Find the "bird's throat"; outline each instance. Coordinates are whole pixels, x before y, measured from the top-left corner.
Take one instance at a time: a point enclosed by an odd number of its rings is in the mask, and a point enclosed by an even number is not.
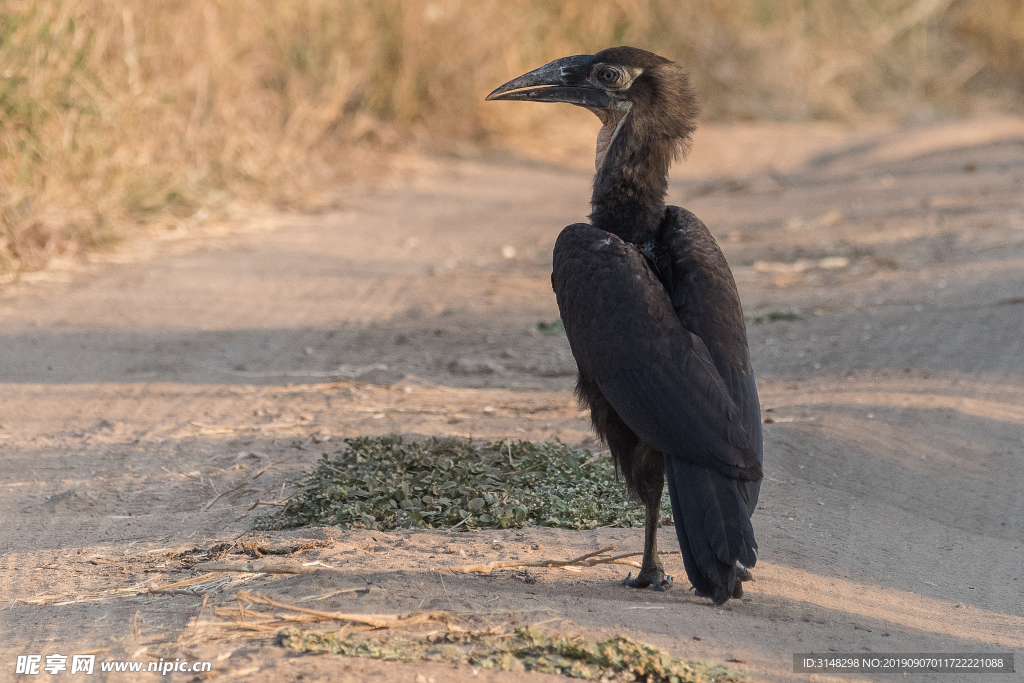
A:
[[[591,221],[594,226],[612,233],[626,241],[639,244],[649,241],[659,230],[664,214],[668,169],[673,153],[673,141],[652,134],[634,120],[637,112],[626,108],[621,110],[607,109],[598,114],[604,124],[598,136]]]
[[[621,129],[628,113],[628,110],[623,111],[615,110],[604,110],[602,117],[603,125],[598,134],[596,145],[595,167],[597,171],[601,170],[609,150],[611,146]]]

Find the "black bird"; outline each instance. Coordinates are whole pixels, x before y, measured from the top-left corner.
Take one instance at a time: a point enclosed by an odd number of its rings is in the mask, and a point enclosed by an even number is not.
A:
[[[662,490],[667,476],[675,526],[688,578],[697,592],[719,604],[743,594],[738,581],[749,579],[757,548],[750,520],[762,480],[762,443],[760,411],[737,288],[722,251],[704,224],[686,209],[665,205],[669,166],[688,147],[698,109],[685,72],[673,62],[638,48],[616,47],[591,55],[578,55],[557,60],[498,87],[486,99],[569,103],[592,110],[604,124],[598,136],[591,222],[570,225],[561,232],[554,247],[552,285],[579,374],[576,390],[582,405],[589,405],[594,429],[605,440],[629,490],[646,505],[645,554],[638,577],[625,579],[626,586],[668,588],[671,584],[657,555],[656,539]]]

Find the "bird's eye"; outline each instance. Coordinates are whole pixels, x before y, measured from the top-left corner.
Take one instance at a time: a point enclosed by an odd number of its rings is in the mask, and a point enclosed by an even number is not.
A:
[[[605,68],[599,72],[598,76],[601,81],[607,84],[611,84],[617,81],[619,77],[619,73],[615,69],[609,68]]]

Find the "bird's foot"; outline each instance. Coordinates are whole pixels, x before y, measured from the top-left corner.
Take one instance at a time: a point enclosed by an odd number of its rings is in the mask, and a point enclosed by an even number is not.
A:
[[[622,583],[625,587],[640,588],[645,588],[650,587],[655,590],[664,591],[671,589],[673,582],[673,577],[665,574],[663,570],[659,569],[641,569],[636,578],[632,577],[631,571],[627,576]]]
[[[743,597],[744,592],[742,588],[742,583],[755,580],[753,576],[749,570],[741,566],[737,565],[736,570],[736,579],[734,584],[734,588],[732,596],[733,599],[739,599]]]

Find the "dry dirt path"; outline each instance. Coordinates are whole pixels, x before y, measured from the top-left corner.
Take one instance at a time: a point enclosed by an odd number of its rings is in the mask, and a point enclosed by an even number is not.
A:
[[[698,139],[698,150],[746,146],[748,161],[700,155],[673,180],[670,199],[695,211],[717,235],[733,267],[751,323],[749,331],[766,421],[766,480],[754,525],[761,547],[755,581],[744,599],[718,609],[688,593],[678,554],[665,557],[678,589],[666,594],[620,588],[621,567],[536,571],[530,584],[516,571],[443,577],[439,566],[502,558],[566,558],[618,542],[621,552],[642,548],[636,530],[370,533],[319,529],[258,536],[295,553],[287,561],[320,562],[343,569],[296,576],[237,577],[193,592],[136,593],[196,575],[189,567],[249,530],[252,519],[295,491],[296,476],[345,436],[386,433],[562,440],[596,446],[571,394],[574,366],[564,337],[538,334],[536,323],[558,316],[549,284],[550,251],[559,228],[587,215],[588,172],[536,165],[437,162],[402,189],[344,189],[340,210],[320,216],[280,215],[175,242],[175,247],[0,292],[0,680],[13,680],[16,655],[97,652],[102,659],[211,659],[217,677],[232,680],[551,680],[555,678],[322,657],[291,657],[268,640],[212,640],[204,624],[241,589],[256,590],[289,602],[370,584],[369,594],[337,594],[313,602],[318,609],[359,612],[444,608],[536,621],[561,617],[595,638],[622,632],[694,659],[729,660],[759,681],[807,680],[791,672],[793,652],[1024,651],[1024,123],[1000,120],[892,133],[817,135],[794,127],[738,129]],[[775,149],[786,163],[764,167]],[[663,548],[674,546],[672,529],[665,528]],[[800,319],[774,320],[793,309]]]

